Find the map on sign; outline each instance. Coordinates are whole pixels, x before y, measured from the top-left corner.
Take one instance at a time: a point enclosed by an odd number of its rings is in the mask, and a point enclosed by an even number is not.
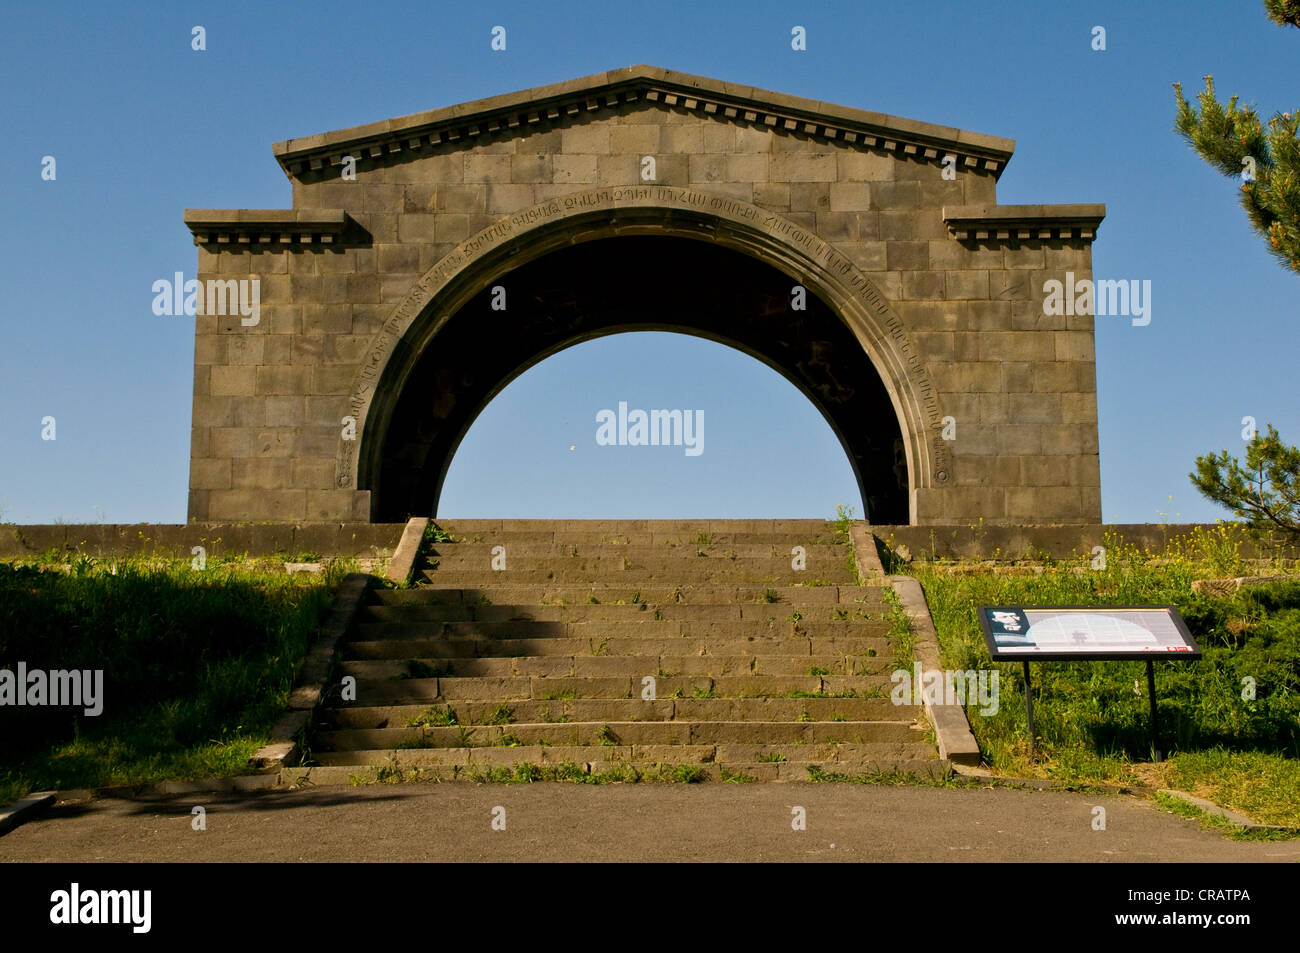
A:
[[[1200,651],[1176,608],[1169,606],[1093,606],[993,607],[981,606],[977,613],[992,659],[1149,658],[1154,656],[1200,658]]]

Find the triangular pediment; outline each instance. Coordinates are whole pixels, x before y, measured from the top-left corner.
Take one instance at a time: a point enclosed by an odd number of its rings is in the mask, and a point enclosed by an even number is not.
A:
[[[361,156],[372,162],[414,155],[451,145],[472,146],[480,137],[519,136],[584,116],[597,118],[649,106],[683,111],[720,122],[733,122],[912,158],[933,160],[942,155],[955,155],[960,167],[999,176],[1015,147],[1013,140],[837,105],[650,66],[640,65],[363,125],[275,143],[273,152],[288,176],[298,177],[340,164],[344,155]]]

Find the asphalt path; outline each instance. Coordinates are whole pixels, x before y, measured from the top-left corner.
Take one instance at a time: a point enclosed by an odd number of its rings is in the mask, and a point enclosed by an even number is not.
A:
[[[0,862],[61,862],[689,861],[880,861],[1300,862],[1300,840],[1281,842],[1233,841],[1136,797],[993,788],[888,787],[830,783],[581,785],[568,783],[498,785],[455,782],[313,789],[142,800],[108,799],[64,802],[0,838]],[[203,807],[206,830],[195,830],[195,806]],[[1094,829],[1097,807],[1105,809],[1105,830]]]

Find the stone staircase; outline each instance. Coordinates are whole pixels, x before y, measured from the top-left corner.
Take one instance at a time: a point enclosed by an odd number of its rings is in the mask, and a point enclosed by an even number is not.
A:
[[[890,771],[937,773],[944,769],[920,709],[891,705],[889,674],[896,668],[879,570],[858,585],[852,548],[833,523],[811,520],[610,521],[458,520],[439,524],[455,542],[437,542],[426,552],[429,565],[415,588],[371,590],[343,647],[340,673],[356,678],[356,702],[334,700],[319,712],[309,747],[312,779],[375,778],[480,779],[574,777],[605,773],[612,779],[806,780],[819,771],[856,775]],[[794,569],[794,547],[804,547],[806,567]]]

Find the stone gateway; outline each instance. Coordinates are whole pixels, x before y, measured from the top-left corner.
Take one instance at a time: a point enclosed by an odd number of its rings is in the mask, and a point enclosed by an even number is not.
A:
[[[1101,205],[997,206],[994,187],[1015,147],[1009,140],[817,102],[652,67],[639,66],[275,145],[274,154],[292,183],[292,210],[186,210],[198,250],[198,282],[258,282],[260,311],[255,324],[234,313],[197,313],[189,520],[384,521],[435,515],[443,481],[459,442],[491,398],[528,367],[579,341],[629,330],[678,330],[734,346],[782,373],[818,407],[846,450],[872,523],[1100,522],[1093,316],[1044,308],[1046,284],[1091,281],[1091,245],[1105,210]]]

